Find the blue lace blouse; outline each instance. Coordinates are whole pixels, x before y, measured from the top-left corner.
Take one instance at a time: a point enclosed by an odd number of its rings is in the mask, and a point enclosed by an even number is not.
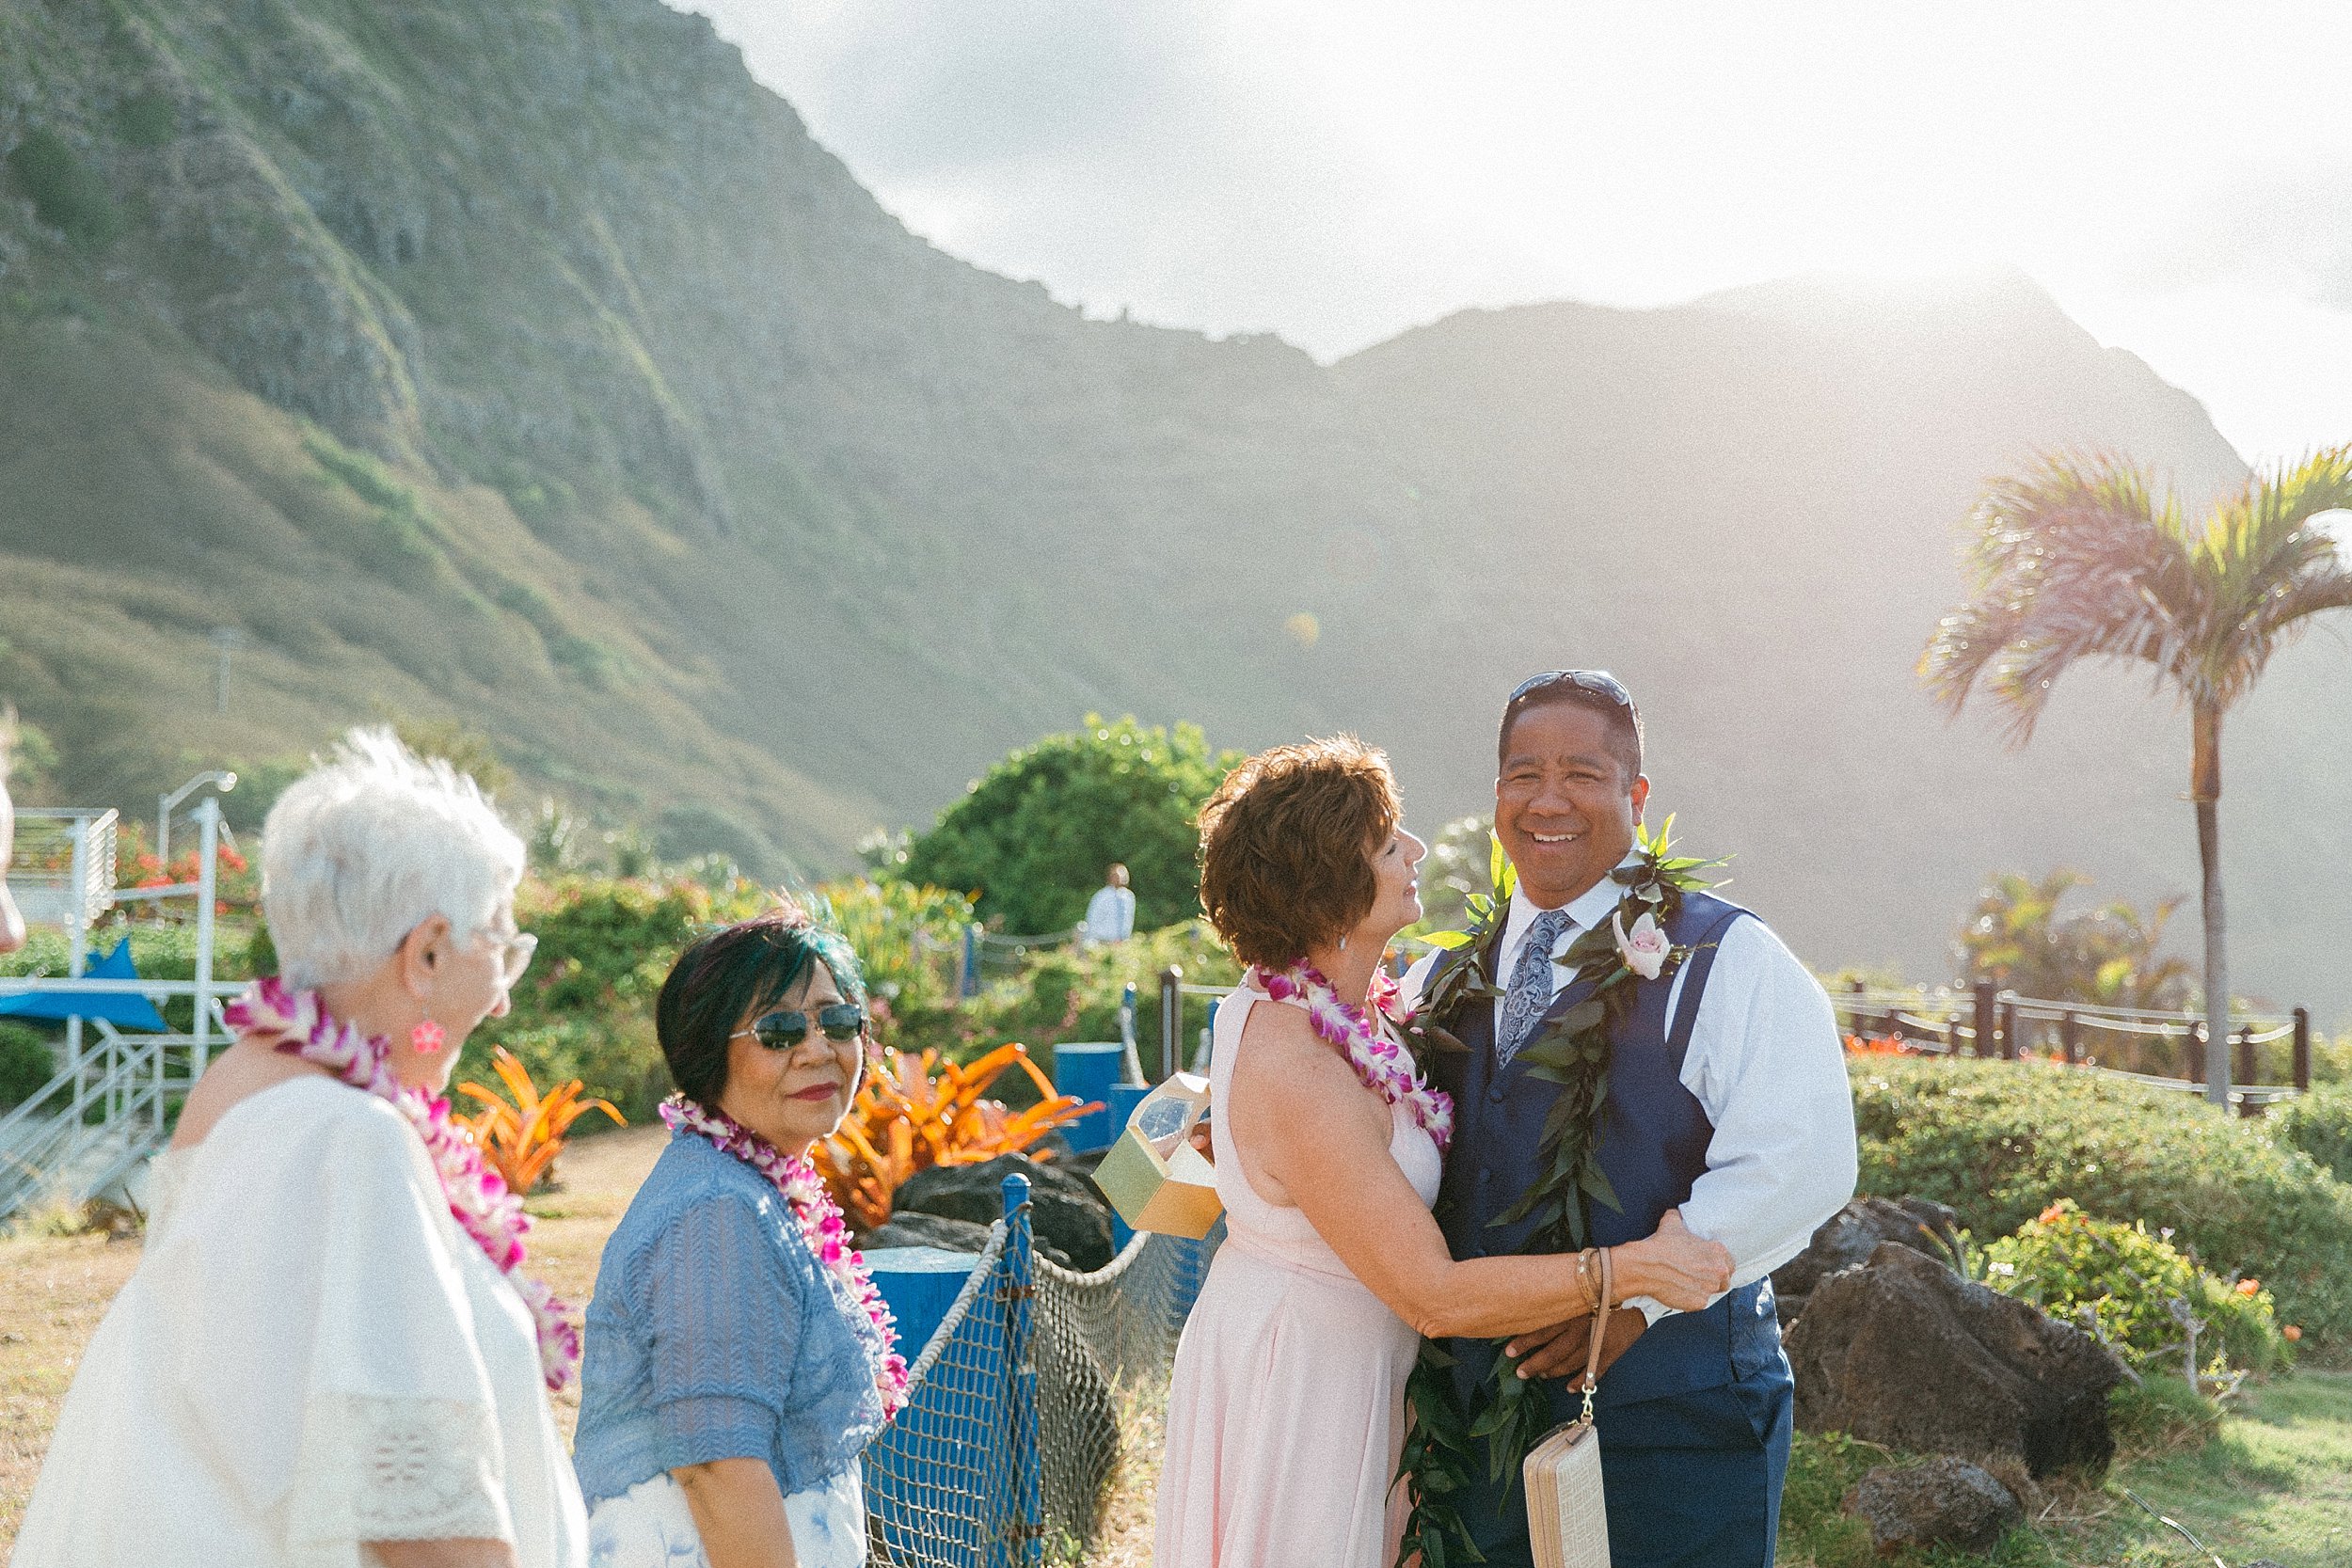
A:
[[[882,1410],[865,1340],[873,1331],[854,1304],[843,1298],[808,1246],[786,1201],[759,1172],[697,1135],[676,1132],[605,1246],[586,1323],[580,1412],[573,1461],[590,1507],[672,1468],[725,1458],[755,1457],[768,1462],[784,1495],[807,1490],[848,1467],[882,1422]]]

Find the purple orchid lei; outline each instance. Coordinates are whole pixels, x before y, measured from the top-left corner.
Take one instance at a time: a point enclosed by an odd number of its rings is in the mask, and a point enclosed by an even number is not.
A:
[[[838,1291],[863,1309],[872,1332],[861,1335],[872,1362],[886,1420],[908,1403],[910,1385],[909,1363],[896,1352],[896,1320],[872,1280],[860,1252],[849,1244],[847,1224],[810,1161],[787,1154],[723,1112],[707,1108],[681,1095],[673,1095],[659,1107],[661,1119],[673,1129],[699,1135],[755,1168],[775,1187],[800,1225],[811,1251],[832,1276]]]
[[[233,1031],[326,1069],[342,1082],[389,1102],[412,1124],[424,1144],[453,1217],[503,1275],[532,1312],[544,1380],[550,1391],[566,1386],[580,1365],[582,1342],[565,1307],[546,1285],[519,1275],[530,1221],[516,1197],[451,1115],[450,1101],[402,1085],[389,1069],[389,1043],[384,1037],[363,1037],[355,1026],[333,1019],[316,990],[294,991],[276,976],[262,978],[223,1010],[223,1019]]]
[[[1454,1123],[1451,1097],[1423,1084],[1409,1053],[1377,1021],[1403,1023],[1398,985],[1392,977],[1376,970],[1371,987],[1368,1009],[1353,1006],[1341,999],[1331,982],[1312,966],[1303,961],[1292,970],[1278,973],[1252,966],[1246,980],[1274,1000],[1302,1006],[1317,1034],[1342,1051],[1359,1080],[1391,1105],[1405,1105],[1443,1153],[1449,1146]]]

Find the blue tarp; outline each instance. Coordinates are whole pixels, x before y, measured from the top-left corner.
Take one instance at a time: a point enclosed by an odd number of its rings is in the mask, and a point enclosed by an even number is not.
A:
[[[167,1030],[167,1022],[147,997],[133,993],[89,995],[36,990],[0,997],[0,1017],[59,1021],[77,1016],[86,1019],[102,1019],[121,1029],[160,1033]],[[127,935],[111,953],[85,969],[86,978],[125,980],[137,978]]]

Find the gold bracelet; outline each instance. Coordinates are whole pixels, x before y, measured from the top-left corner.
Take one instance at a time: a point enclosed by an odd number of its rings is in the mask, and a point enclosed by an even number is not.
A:
[[[1584,1297],[1588,1311],[1597,1311],[1600,1308],[1599,1291],[1596,1275],[1598,1262],[1598,1251],[1595,1248],[1586,1248],[1578,1255],[1578,1276],[1581,1292]]]

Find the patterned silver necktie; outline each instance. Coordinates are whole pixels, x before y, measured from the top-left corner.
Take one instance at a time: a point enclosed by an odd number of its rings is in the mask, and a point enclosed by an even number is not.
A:
[[[1503,1001],[1501,1025],[1497,1035],[1497,1068],[1506,1067],[1532,1037],[1553,998],[1553,948],[1562,933],[1574,924],[1564,908],[1540,911],[1533,924],[1519,952]]]

